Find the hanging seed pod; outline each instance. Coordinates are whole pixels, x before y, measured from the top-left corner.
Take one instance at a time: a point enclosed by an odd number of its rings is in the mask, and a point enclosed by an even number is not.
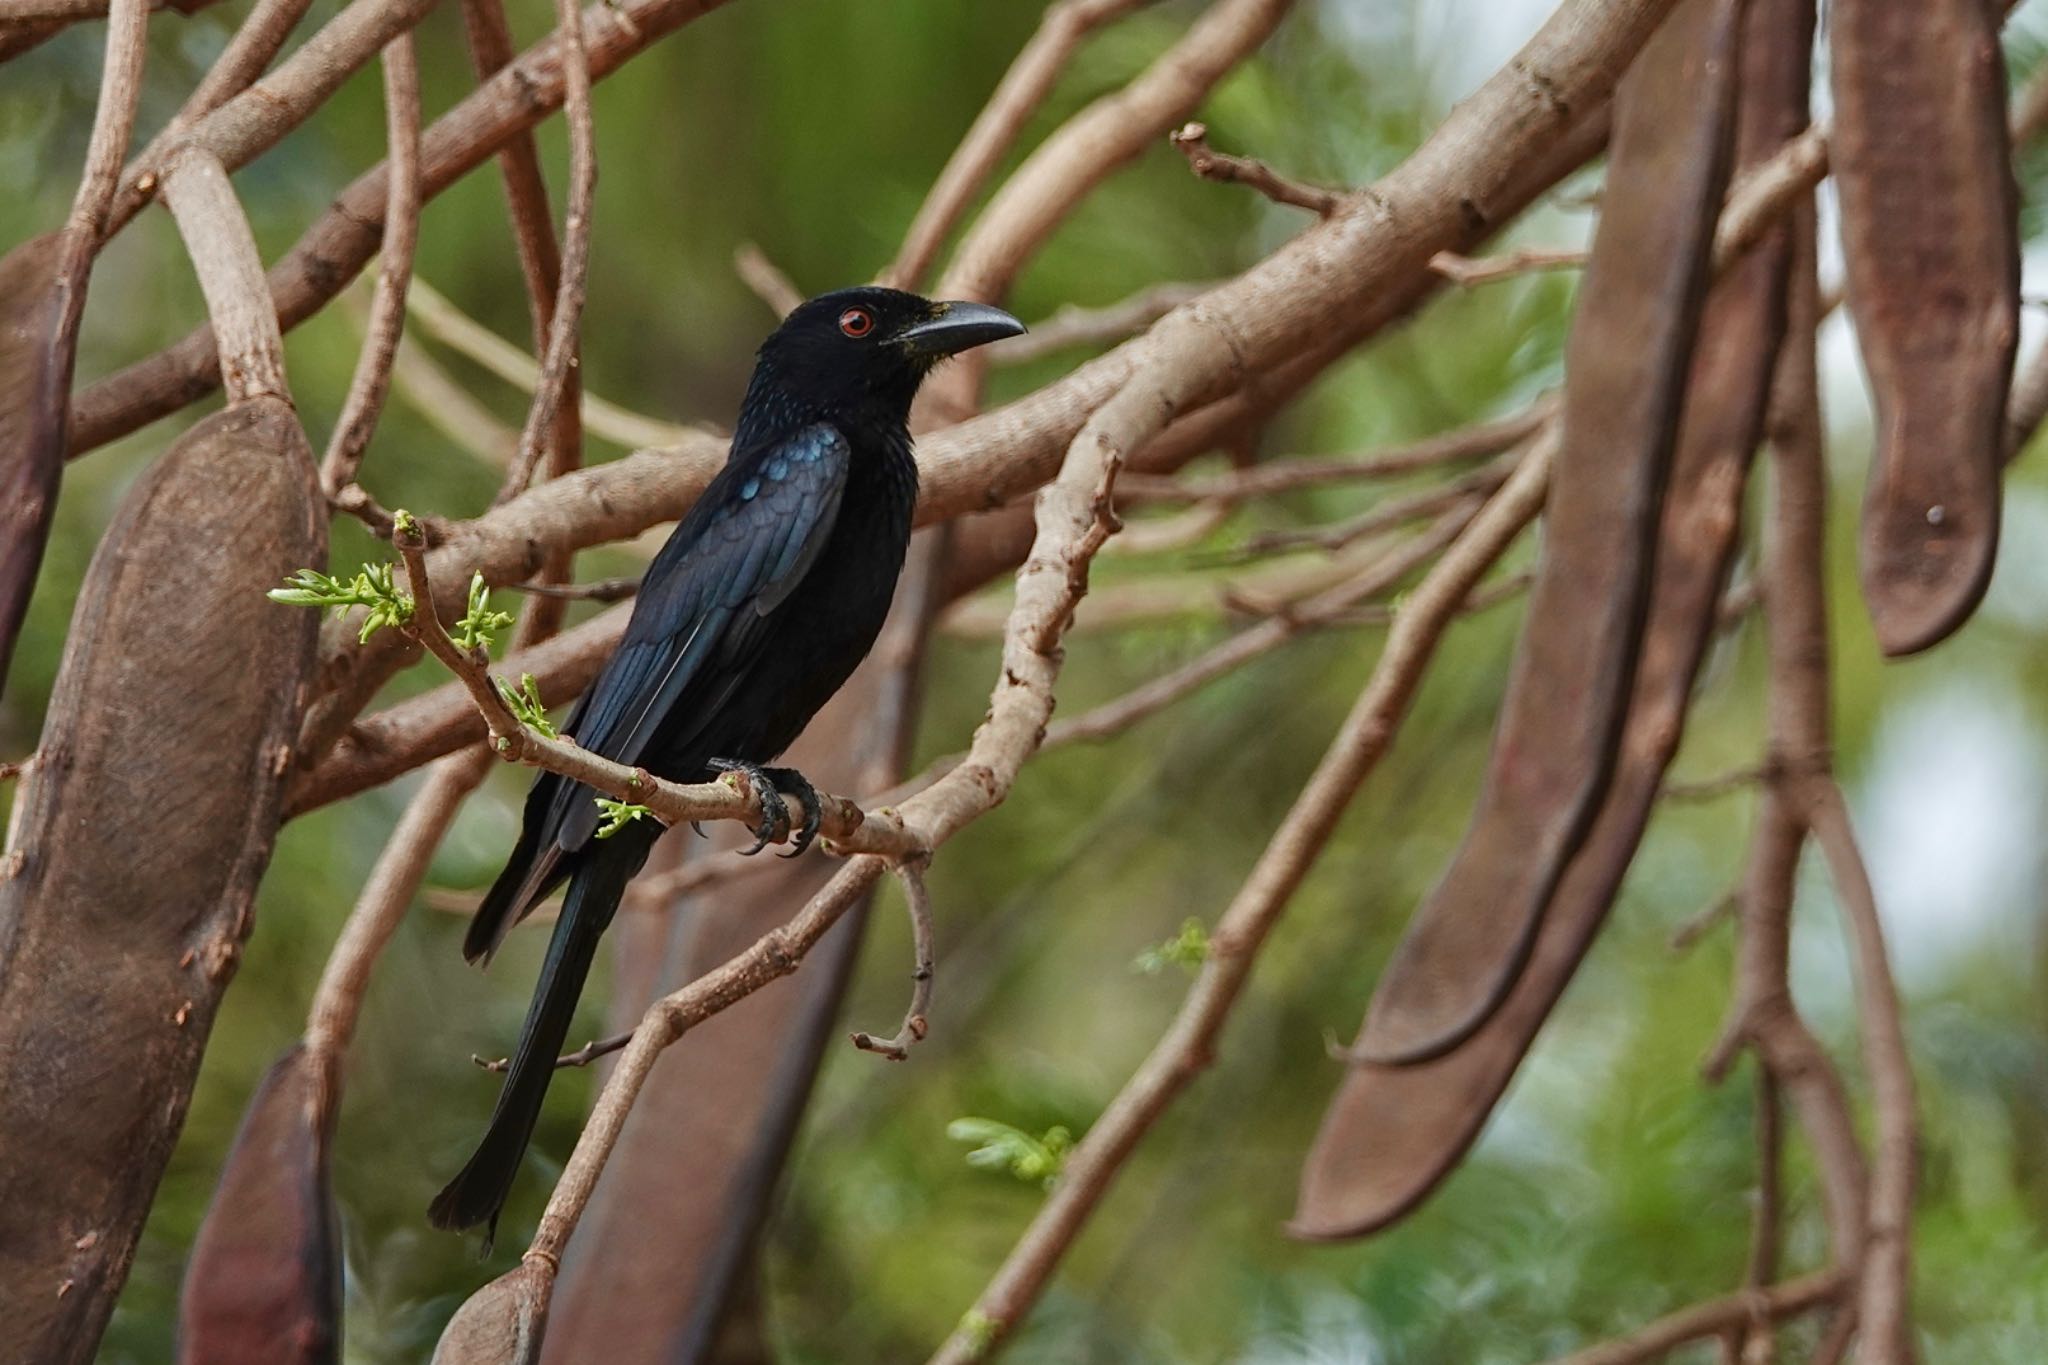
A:
[[[1938,644],[1968,619],[1987,587],[1997,548],[2005,409],[2016,347],[2019,280],[2017,197],[2011,167],[1997,8],[1990,0],[1837,0],[1830,12],[1832,86],[1835,109],[1832,162],[1839,193],[1848,300],[1877,409],[1876,443],[1863,513],[1860,553],[1863,592],[1883,651],[1894,657]]]
[[[1440,1054],[1472,1034],[1515,982],[1564,867],[1586,834],[1611,777],[1646,611],[1660,513],[1730,156],[1736,6],[1727,0],[1687,0],[1659,30],[1620,85],[1602,216],[1568,345],[1561,452],[1546,503],[1544,550],[1475,818],[1447,873],[1414,918],[1372,1001],[1355,1054],[1361,1060],[1406,1064]]]
[[[271,1068],[252,1100],[225,1167],[222,1182],[194,1246],[190,1264],[208,1268],[205,1276],[188,1275],[180,1298],[179,1359],[189,1365],[320,1365],[340,1359],[342,1285],[339,1222],[330,1190],[328,1168],[331,1123],[324,1111],[323,1088],[302,1047],[294,1047]]]
[[[128,495],[95,554],[80,596],[11,851],[0,865],[0,1126],[0,1308],[11,1350],[49,1365],[91,1360],[180,1127],[214,1013],[248,934],[253,897],[274,843],[285,767],[296,732],[318,624],[308,612],[268,602],[263,593],[296,568],[325,562],[325,508],[298,418],[282,399],[262,394],[199,423],[148,469]]]
[[[1646,826],[1667,766],[1679,743],[1696,674],[1716,626],[1719,597],[1738,539],[1743,492],[1763,423],[1775,357],[1785,332],[1789,241],[1777,228],[1714,287],[1701,323],[1658,547],[1651,605],[1617,765],[1602,811],[1559,885],[1522,973],[1496,1013],[1463,1045],[1440,1057],[1410,1066],[1359,1065],[1348,1074],[1304,1170],[1294,1234],[1309,1238],[1355,1237],[1388,1225],[1419,1204],[1457,1164],[1480,1131],[1609,911]],[[1806,123],[1813,0],[1753,0],[1744,23],[1737,163],[1745,169],[1766,159]]]

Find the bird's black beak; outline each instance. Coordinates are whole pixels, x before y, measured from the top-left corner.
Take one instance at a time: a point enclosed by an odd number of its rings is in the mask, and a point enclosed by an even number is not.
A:
[[[953,301],[936,303],[934,315],[909,327],[899,334],[899,340],[916,352],[935,359],[955,354],[984,344],[1025,333],[1026,327],[1008,312],[976,302]]]

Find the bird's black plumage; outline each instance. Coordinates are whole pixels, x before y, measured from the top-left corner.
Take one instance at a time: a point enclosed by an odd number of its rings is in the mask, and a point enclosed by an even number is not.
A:
[[[924,376],[944,356],[1024,330],[1010,315],[978,304],[935,303],[901,291],[862,287],[823,295],[796,308],[761,348],[726,463],[656,557],[642,582],[624,638],[564,726],[580,746],[678,781],[706,780],[719,760],[764,764],[788,746],[870,650],[883,621],[906,553],[918,483],[907,424],[911,401]],[[473,962],[489,958],[509,928],[566,879],[569,889],[488,1131],[468,1164],[435,1199],[429,1214],[436,1226],[455,1229],[495,1220],[520,1164],[598,941],[660,830],[640,820],[603,839],[592,789],[545,773],[530,790],[516,847],[469,927],[464,954]]]

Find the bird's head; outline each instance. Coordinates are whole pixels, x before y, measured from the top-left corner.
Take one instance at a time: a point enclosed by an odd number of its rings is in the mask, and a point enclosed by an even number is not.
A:
[[[755,382],[815,405],[821,415],[863,413],[887,421],[902,422],[920,383],[941,360],[965,350],[1026,331],[1018,320],[1000,309],[972,302],[936,302],[908,292],[878,287],[855,287],[816,296],[795,308],[759,350]]]

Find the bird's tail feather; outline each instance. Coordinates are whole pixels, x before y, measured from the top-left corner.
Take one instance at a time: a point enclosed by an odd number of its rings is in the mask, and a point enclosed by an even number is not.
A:
[[[600,939],[646,851],[624,845],[583,861],[573,874],[562,913],[556,923],[517,1048],[485,1134],[466,1166],[435,1198],[428,1213],[434,1226],[453,1231],[496,1220],[521,1164]]]
[[[472,964],[487,962],[512,927],[569,874],[553,835],[551,815],[554,788],[561,781],[552,774],[544,774],[529,791],[519,838],[503,869],[472,917],[463,945],[464,958]]]

